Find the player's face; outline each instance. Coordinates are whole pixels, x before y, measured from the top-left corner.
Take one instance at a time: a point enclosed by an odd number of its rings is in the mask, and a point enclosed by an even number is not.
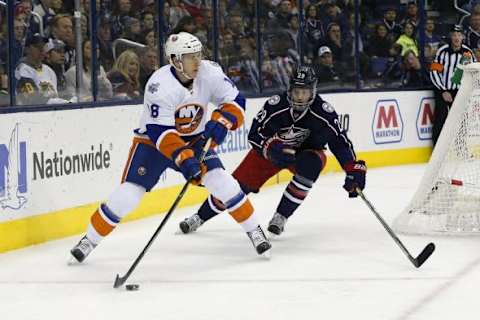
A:
[[[312,97],[312,90],[309,88],[302,88],[294,87],[291,91],[291,96],[294,103],[301,104],[307,104]]]
[[[182,57],[183,68],[183,72],[186,73],[189,77],[193,79],[197,76],[200,65],[202,59],[202,55],[201,51],[196,53],[184,54]]]

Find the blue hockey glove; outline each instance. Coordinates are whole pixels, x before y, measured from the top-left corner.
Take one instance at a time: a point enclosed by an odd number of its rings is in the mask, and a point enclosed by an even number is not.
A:
[[[212,138],[216,145],[220,145],[224,140],[227,134],[228,130],[229,130],[236,125],[236,117],[230,113],[225,111],[215,110],[212,114],[211,120],[206,123],[205,130],[203,136],[207,139]]]
[[[355,190],[357,187],[363,190],[365,186],[367,168],[364,160],[357,160],[348,163],[344,165],[344,169],[346,173],[345,183],[344,183],[343,187],[349,194],[349,198],[354,198],[358,196],[358,194]]]
[[[192,179],[191,183],[195,185],[199,185],[203,176],[206,172],[207,168],[205,164],[200,163],[200,161],[196,158],[192,149],[187,147],[184,147],[179,150],[175,151],[172,157],[183,175],[187,180]]]
[[[262,150],[264,158],[270,161],[276,166],[281,168],[285,168],[293,164],[296,159],[295,154],[295,150],[290,146],[286,144],[279,139],[274,137],[270,138],[271,139],[266,140],[263,146],[263,150]]]

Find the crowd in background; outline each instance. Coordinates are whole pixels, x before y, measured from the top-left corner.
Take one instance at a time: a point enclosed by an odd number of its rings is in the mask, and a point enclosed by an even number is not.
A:
[[[398,88],[424,88],[431,85],[428,75],[429,66],[437,50],[447,38],[450,26],[460,20],[461,15],[449,1],[425,1],[425,19],[421,19],[421,11],[416,2],[407,0],[359,0],[358,22],[355,18],[355,0],[304,0],[303,5],[304,24],[300,20],[298,3],[291,0],[218,0],[218,55],[214,54],[213,10],[211,0],[165,0],[162,12],[162,24],[157,19],[157,4],[155,0],[96,0],[97,22],[97,100],[141,98],[147,78],[161,65],[162,48],[159,44],[160,34],[166,36],[172,32],[187,31],[197,36],[205,45],[205,55],[212,60],[216,55],[225,72],[245,94],[265,93],[286,88],[289,76],[295,65],[301,62],[312,64],[319,75],[319,90]],[[92,52],[90,40],[90,0],[81,0],[81,38],[83,58],[82,85],[77,84],[75,55],[74,0],[20,0],[14,6],[14,56],[8,59],[6,7],[0,7],[0,104],[8,105],[8,76],[7,61],[18,67],[23,62],[40,60],[55,72],[56,79],[56,93],[60,101],[91,101]],[[480,0],[464,1],[458,3],[472,14],[463,21],[467,44],[473,49],[476,55],[480,55]],[[39,34],[44,37],[46,45],[42,49],[32,41]],[[257,1],[260,8],[257,27],[256,10]]]

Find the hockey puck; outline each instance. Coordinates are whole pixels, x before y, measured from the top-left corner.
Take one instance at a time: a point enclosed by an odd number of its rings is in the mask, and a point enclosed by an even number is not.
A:
[[[128,284],[125,286],[126,290],[131,291],[135,291],[139,290],[139,285],[137,284]]]

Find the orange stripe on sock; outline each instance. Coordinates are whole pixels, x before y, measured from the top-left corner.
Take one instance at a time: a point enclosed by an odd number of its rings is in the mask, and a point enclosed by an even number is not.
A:
[[[91,223],[94,228],[97,232],[97,233],[103,237],[107,236],[115,227],[111,225],[103,219],[98,210],[97,209],[93,215],[92,215],[91,219]]]
[[[253,207],[250,202],[248,198],[241,206],[231,212],[230,211],[230,215],[238,222],[236,223],[241,223],[245,221],[252,215],[254,210]]]

